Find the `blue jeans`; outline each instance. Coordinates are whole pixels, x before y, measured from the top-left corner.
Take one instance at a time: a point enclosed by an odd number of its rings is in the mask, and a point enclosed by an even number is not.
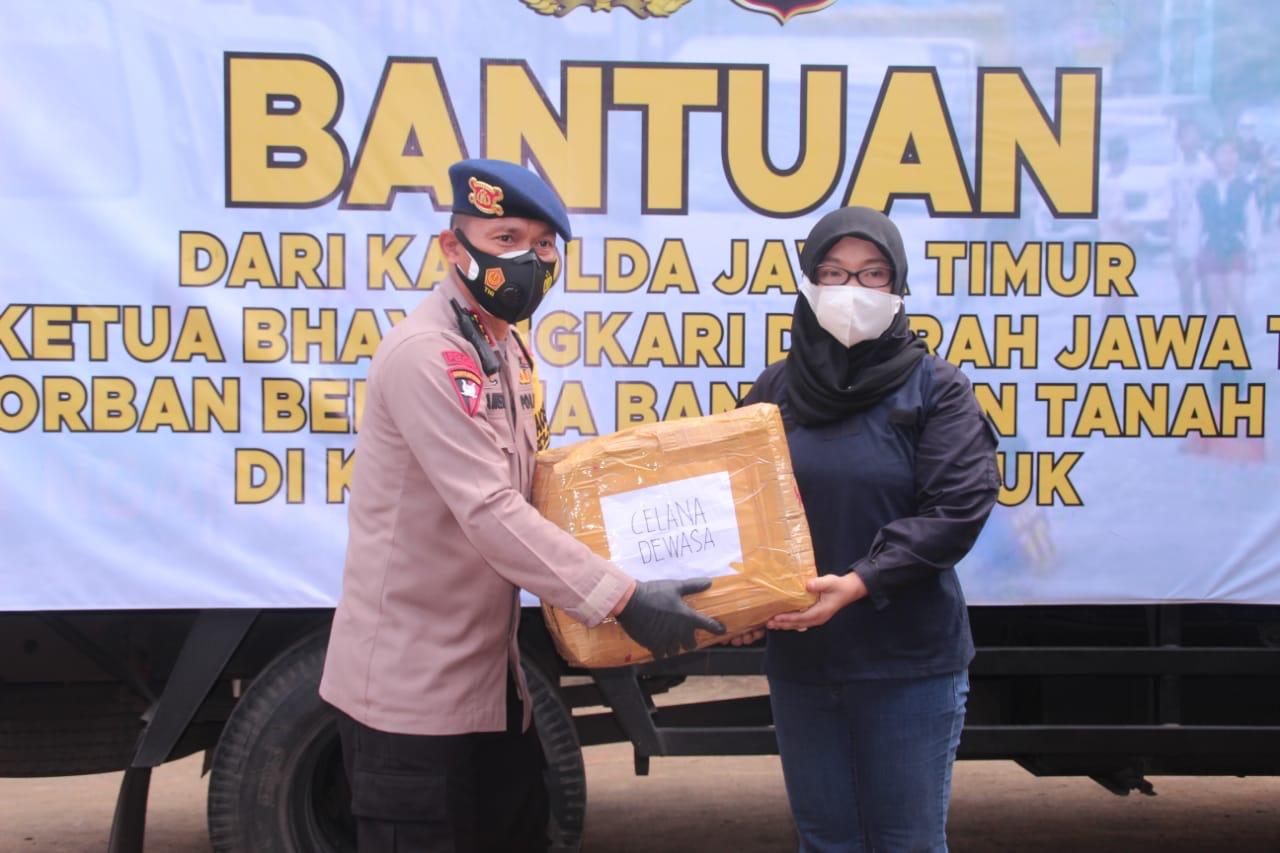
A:
[[[936,676],[896,679],[870,679],[814,686],[770,678],[771,701],[787,791],[803,853],[897,853],[901,851],[947,851],[945,830],[953,764],[962,729],[969,686],[967,671]]]

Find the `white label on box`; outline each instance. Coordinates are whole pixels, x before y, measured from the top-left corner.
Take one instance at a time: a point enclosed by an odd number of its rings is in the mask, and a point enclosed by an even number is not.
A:
[[[611,558],[619,567],[639,580],[720,576],[734,573],[731,564],[743,561],[730,479],[727,472],[717,472],[601,497],[600,501]]]

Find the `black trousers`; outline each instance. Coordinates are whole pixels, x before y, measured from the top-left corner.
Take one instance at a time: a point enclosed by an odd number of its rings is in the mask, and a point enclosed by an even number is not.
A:
[[[540,853],[547,849],[548,798],[542,771],[546,763],[534,729],[521,733],[521,706],[512,686],[508,692],[508,726],[505,732],[429,736],[390,733],[372,729],[339,712],[338,716],[344,763],[352,793],[352,811],[357,823],[358,853]]]

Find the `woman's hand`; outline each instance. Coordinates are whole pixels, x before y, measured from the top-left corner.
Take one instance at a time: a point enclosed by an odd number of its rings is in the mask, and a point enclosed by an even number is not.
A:
[[[802,631],[825,624],[838,610],[868,595],[868,591],[862,579],[854,571],[842,576],[830,575],[821,576],[807,582],[806,587],[809,592],[819,594],[819,600],[807,610],[780,614],[772,618],[766,626],[772,630],[795,630]]]

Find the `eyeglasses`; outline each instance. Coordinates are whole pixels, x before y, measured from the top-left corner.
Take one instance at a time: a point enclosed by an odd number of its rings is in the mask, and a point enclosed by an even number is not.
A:
[[[820,264],[816,270],[816,283],[825,286],[839,286],[848,284],[852,279],[862,287],[874,289],[882,289],[889,286],[893,283],[894,273],[892,268],[883,266],[875,266],[856,271],[850,271],[838,266],[826,264]]]

